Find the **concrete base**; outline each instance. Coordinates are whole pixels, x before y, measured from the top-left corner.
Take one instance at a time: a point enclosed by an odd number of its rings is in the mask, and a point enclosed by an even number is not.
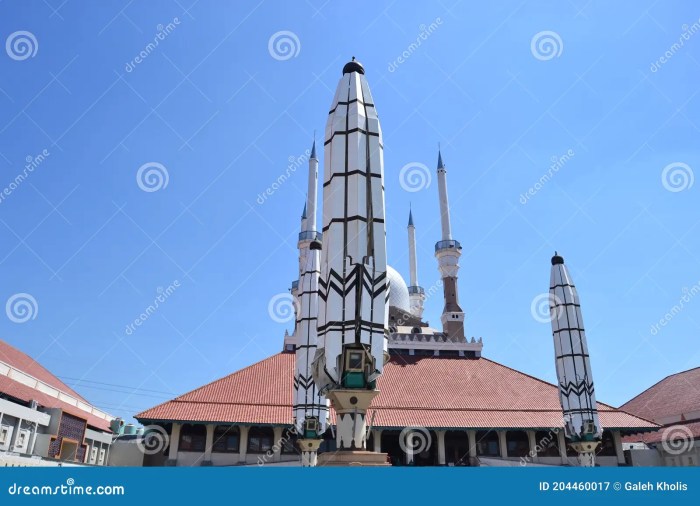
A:
[[[210,460],[204,460],[201,462],[201,466],[204,467],[208,467],[213,466],[213,462]]]
[[[387,466],[391,465],[387,461],[387,454],[360,450],[351,450],[347,451],[340,451],[323,453],[318,456],[318,461],[317,466],[322,467],[339,467],[362,466]]]

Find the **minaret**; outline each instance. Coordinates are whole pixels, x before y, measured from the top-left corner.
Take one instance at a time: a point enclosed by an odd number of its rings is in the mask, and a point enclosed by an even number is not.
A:
[[[571,447],[577,451],[580,465],[590,467],[594,465],[595,451],[601,440],[602,432],[596,403],[589,355],[577,291],[562,258],[556,253],[551,259],[550,294],[550,310],[555,352],[556,369],[559,385],[560,399],[564,416],[565,436]]]
[[[295,348],[294,403],[293,409],[295,426],[298,436],[297,442],[302,454],[302,467],[312,467],[316,465],[318,449],[322,441],[322,435],[326,428],[328,416],[328,401],[320,394],[313,379],[311,365],[317,349],[318,283],[320,273],[319,268],[319,255],[322,243],[312,240],[307,256],[307,262],[299,284],[299,307],[296,325],[297,344]]]
[[[437,172],[442,231],[442,239],[435,244],[435,255],[438,261],[438,266],[442,279],[445,303],[441,319],[443,330],[453,342],[461,342],[465,340],[464,324],[465,316],[459,304],[457,283],[459,266],[458,262],[461,254],[461,246],[459,242],[452,239],[446,176],[446,169],[439,149]]]
[[[307,262],[306,257],[310,247],[311,242],[315,240],[321,241],[321,236],[317,230],[316,224],[317,216],[317,205],[318,169],[319,163],[316,154],[316,143],[314,139],[309,160],[308,171],[308,181],[307,196],[302,216],[301,225],[301,229],[298,242],[299,256],[299,272],[300,276]]]
[[[409,209],[408,232],[409,260],[410,274],[410,285],[408,289],[410,300],[410,304],[411,314],[421,319],[424,309],[423,305],[425,298],[425,293],[423,288],[418,285],[417,268],[416,246],[415,227],[413,222],[412,211]]]
[[[323,242],[319,291],[318,348],[313,366],[314,378],[321,390],[332,402],[336,415],[336,451],[319,455],[319,465],[347,465],[353,463],[368,465],[386,465],[386,455],[366,451],[367,421],[366,412],[373,398],[377,395],[376,380],[382,372],[387,353],[388,323],[388,295],[385,224],[383,152],[382,135],[376,111],[362,65],[353,59],[344,68],[326,123],[323,192]]]

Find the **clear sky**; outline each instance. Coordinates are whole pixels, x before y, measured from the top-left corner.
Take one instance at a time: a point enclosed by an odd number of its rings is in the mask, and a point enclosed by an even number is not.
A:
[[[454,236],[463,246],[459,284],[468,335],[484,339],[484,356],[549,381],[555,381],[551,328],[531,307],[549,287],[550,258],[556,248],[564,257],[580,293],[598,399],[617,406],[668,374],[700,365],[700,182],[693,184],[700,162],[700,9],[696,2],[611,2],[579,0],[542,2],[351,2],[285,2],[4,0],[0,7],[0,299],[16,311],[0,312],[0,337],[34,357],[97,405],[124,418],[281,351],[284,330],[294,326],[269,316],[269,301],[287,291],[297,271],[296,238],[307,185],[305,164],[263,199],[259,197],[310,147],[316,129],[320,140],[342,66],[354,55],[364,64],[384,131],[388,261],[408,278],[406,221],[412,203],[418,238],[419,280],[426,290],[439,279],[433,249],[440,233],[435,171],[438,141],[447,167]],[[427,166],[432,179],[414,187],[400,181],[401,168]],[[437,327],[443,302],[439,295],[427,300],[426,318]],[[137,325],[133,323],[160,295],[159,309]]]

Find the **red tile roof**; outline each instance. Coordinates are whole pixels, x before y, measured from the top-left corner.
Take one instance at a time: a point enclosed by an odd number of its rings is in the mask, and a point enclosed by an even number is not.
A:
[[[374,423],[375,427],[395,427],[418,426],[435,428],[548,428],[560,426],[562,417],[557,387],[489,360],[442,357],[392,356],[378,382],[379,393],[371,406],[376,413]],[[292,421],[292,391],[295,356],[291,353],[280,353],[214,382],[136,415],[138,421],[179,421],[290,425]],[[656,428],[654,424],[599,402],[601,421],[604,427],[634,430]]]
[[[60,380],[30,356],[13,347],[0,339],[0,362],[4,362],[13,367],[35,378],[77,398],[86,403],[89,403],[82,396]]]
[[[685,434],[691,436],[695,439],[700,439],[700,420],[695,419],[700,411],[700,367],[668,376],[624,404],[621,409],[658,422],[664,422],[666,427],[672,427],[676,425],[684,425],[688,431],[671,431],[666,433],[664,429],[647,434],[624,437],[624,442],[634,442],[657,443],[663,440],[667,434],[676,436]],[[685,423],[686,419],[690,423]]]
[[[0,392],[25,402],[37,401],[41,407],[52,408],[58,408],[67,413],[87,421],[88,425],[106,431],[110,431],[108,421],[80,409],[59,399],[16,381],[4,375],[0,375]],[[83,397],[66,385],[33,359],[0,339],[0,360],[17,369],[49,385],[75,397],[84,403],[89,404]]]
[[[655,420],[700,411],[700,367],[668,376],[623,405],[621,409],[649,419]]]

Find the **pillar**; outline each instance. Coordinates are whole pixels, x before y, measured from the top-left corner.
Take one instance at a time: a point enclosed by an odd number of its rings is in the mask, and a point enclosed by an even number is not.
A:
[[[508,457],[507,448],[507,440],[506,436],[507,432],[504,430],[502,431],[497,431],[498,436],[499,444],[500,457],[504,459]]]
[[[106,444],[106,451],[105,455],[104,464],[105,466],[109,466],[109,461],[111,444]]]
[[[528,457],[533,462],[538,462],[537,448],[537,444],[536,435],[535,431],[526,431],[528,437],[529,445],[529,452]]]
[[[34,422],[34,429],[31,437],[31,441],[29,445],[29,448],[28,453],[32,455],[34,454],[35,445],[38,431],[38,422]]]
[[[621,435],[619,431],[612,431],[613,440],[614,442],[618,465],[626,465],[626,461],[624,455],[623,447],[622,446]]]
[[[283,427],[273,427],[273,451],[274,449],[273,458],[273,462],[281,462],[281,452]]]
[[[467,432],[469,444],[469,457],[472,458],[478,457],[477,456],[476,435],[476,431],[472,430],[468,430]]]
[[[9,447],[10,451],[15,451],[15,446],[17,442],[22,425],[23,419],[19,418],[18,417],[11,439],[11,443]]]
[[[239,442],[239,463],[244,463],[246,462],[248,442],[248,437],[250,426],[239,426],[240,441]]]
[[[180,432],[182,424],[174,422],[173,421],[172,425],[170,437],[170,447],[168,457],[167,465],[175,466],[177,461],[177,455],[179,447]]]
[[[206,466],[211,465],[211,461],[213,444],[213,440],[215,425],[213,424],[206,424],[206,432],[205,447],[204,458],[201,465]]]
[[[372,429],[374,445],[373,451],[377,453],[381,453],[381,442],[382,430],[380,429]]]
[[[557,433],[559,450],[560,456],[562,460],[562,464],[566,465],[568,463],[567,450],[567,445],[563,429],[557,430]]]
[[[438,465],[442,466],[446,465],[445,439],[446,431],[444,430],[440,430],[436,432],[438,440]]]
[[[405,442],[406,458],[406,465],[412,465],[414,461],[414,457],[413,450],[414,446],[413,435],[413,431],[408,431],[405,436],[406,440]]]

